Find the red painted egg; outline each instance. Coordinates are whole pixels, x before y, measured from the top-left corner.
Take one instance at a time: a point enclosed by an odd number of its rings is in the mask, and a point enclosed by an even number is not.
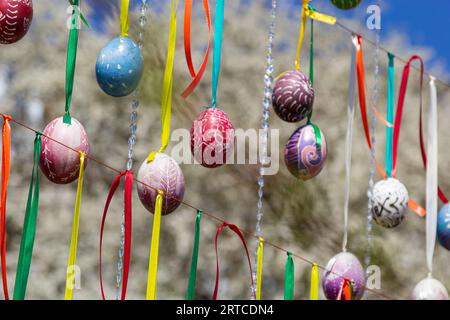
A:
[[[222,111],[216,108],[210,108],[203,111],[195,121],[191,129],[191,151],[194,156],[195,160],[205,167],[210,168],[215,168],[225,164],[228,157],[231,154],[234,147],[234,128],[229,117]]]
[[[78,178],[79,168],[79,153],[66,147],[68,146],[80,152],[89,153],[89,143],[87,135],[82,125],[73,117],[70,125],[63,122],[63,116],[55,119],[47,125],[43,133],[42,140],[40,164],[41,170],[49,180],[57,184],[67,184],[72,182]],[[87,158],[84,165],[87,166]],[[67,146],[59,144],[62,143]]]
[[[185,186],[184,176],[179,166],[174,159],[162,153],[156,155],[154,160],[149,163],[145,160],[141,166],[138,175],[138,180],[146,184],[138,183],[138,188],[137,188],[139,197],[142,203],[147,210],[153,213],[157,195],[157,191],[155,189],[163,191],[163,199],[162,214],[165,215],[169,214],[178,208],[184,196]]]
[[[0,44],[11,44],[16,42],[23,38],[27,32],[32,21],[33,15],[33,9],[32,0],[0,0]]]

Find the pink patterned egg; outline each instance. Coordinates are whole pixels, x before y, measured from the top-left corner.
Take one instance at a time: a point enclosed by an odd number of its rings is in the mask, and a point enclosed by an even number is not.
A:
[[[297,122],[303,119],[312,111],[314,100],[314,90],[310,81],[302,72],[294,70],[287,72],[280,77],[275,84],[272,96],[272,102],[274,110],[281,119],[288,122]]]
[[[360,300],[364,294],[365,286],[365,275],[364,270],[360,262],[353,254],[346,252],[342,252],[332,258],[328,263],[325,271],[323,275],[322,284],[323,290],[325,295],[328,300],[336,300],[342,287],[345,278],[349,279],[352,283],[352,300]]]
[[[79,121],[72,117],[71,125],[63,123],[63,117],[59,117],[50,122],[46,127],[43,133],[42,140],[40,164],[41,170],[50,181],[59,184],[67,184],[72,182],[78,178],[79,168],[79,153],[65,147],[68,146],[80,152],[89,153],[89,143],[87,135],[84,128]],[[64,146],[54,141],[55,140],[65,145]],[[84,165],[87,166],[87,158]]]
[[[327,147],[325,137],[322,131],[320,131],[322,142],[320,148],[316,143],[316,137],[314,129],[312,125],[303,125],[296,130],[291,136],[288,141],[285,148],[285,162],[290,173],[300,179],[306,181],[318,175],[322,169],[327,156]]]
[[[430,277],[423,280],[418,283],[415,287],[412,293],[412,300],[449,300],[449,296],[446,288],[442,283],[435,279]]]
[[[201,112],[199,116],[195,121],[191,129],[191,151],[194,156],[195,160],[205,167],[210,168],[218,167],[226,163],[227,158],[231,154],[234,147],[234,128],[229,117],[222,111],[216,108],[210,108]]]
[[[31,23],[33,16],[33,7],[32,0],[0,0],[0,44],[11,44],[16,42],[23,38],[27,32]]]
[[[177,209],[183,199],[185,190],[185,181],[181,169],[174,159],[163,153],[158,153],[153,161],[149,163],[145,160],[141,166],[138,173],[138,180],[146,184],[138,183],[138,194],[142,203],[147,210],[153,213],[157,195],[156,189],[163,191],[163,199],[162,214],[165,215],[172,213],[176,209]]]

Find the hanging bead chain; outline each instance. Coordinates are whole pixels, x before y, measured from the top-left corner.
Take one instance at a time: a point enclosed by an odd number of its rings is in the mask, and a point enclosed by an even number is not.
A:
[[[131,170],[133,166],[134,148],[136,141],[137,121],[138,117],[139,97],[139,89],[136,89],[133,93],[133,99],[131,105],[131,110],[129,132],[130,135],[128,139],[128,159],[126,165],[127,170]],[[121,235],[119,251],[118,264],[116,278],[116,299],[120,300],[122,282],[123,268],[124,245],[125,237],[125,228],[123,220],[122,220],[121,229]],[[141,50],[143,49],[145,34],[145,27],[147,23],[148,0],[141,0],[140,15],[139,20],[138,45]]]
[[[256,220],[256,234],[258,237],[262,236],[263,201],[264,187],[264,178],[265,170],[264,166],[267,165],[267,149],[269,125],[270,111],[272,93],[273,79],[272,75],[274,70],[273,59],[272,52],[273,54],[273,43],[275,34],[277,7],[277,0],[272,0],[271,21],[269,29],[266,66],[264,78],[264,82],[265,86],[264,91],[264,97],[262,101],[263,110],[262,115],[260,137],[259,169],[258,186],[258,198]],[[256,288],[254,284],[252,287],[252,299],[254,299],[256,295]],[[257,251],[259,240],[256,241],[255,258],[255,266],[257,262]],[[253,270],[253,283],[256,284],[256,269]]]
[[[375,136],[376,118],[375,114],[372,109],[370,115],[371,120],[370,129],[372,147],[371,150],[371,160],[369,170],[369,179],[368,200],[367,223],[366,227],[367,245],[365,260],[366,274],[367,270],[371,263],[372,235],[372,224],[373,190],[374,184],[375,162],[375,142],[376,144]],[[374,105],[377,105],[379,97],[379,73],[380,65],[379,61],[380,45],[380,30],[378,27],[376,30],[376,44],[374,56],[374,79],[372,99]],[[380,6],[380,2],[378,1],[378,6]]]

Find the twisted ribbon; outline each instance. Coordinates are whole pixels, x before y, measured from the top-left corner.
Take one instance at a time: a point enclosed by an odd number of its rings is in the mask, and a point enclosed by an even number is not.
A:
[[[2,160],[0,202],[0,244],[1,266],[3,289],[5,300],[9,299],[7,280],[6,251],[6,209],[7,191],[10,173],[10,164],[11,142],[11,129],[10,125],[11,117],[7,115],[3,115],[2,140]]]
[[[311,271],[311,275],[310,294],[310,300],[318,300],[319,285],[319,281],[318,266],[316,263],[313,263]]]
[[[200,82],[203,75],[206,69],[208,61],[210,51],[211,31],[211,19],[209,1],[207,0],[203,0],[203,6],[205,14],[208,31],[208,41],[207,48],[198,72],[195,71],[192,60],[191,47],[191,26],[192,6],[193,0],[185,0],[184,23],[184,42],[185,56],[189,71],[192,78],[192,81],[183,92],[181,95],[184,98],[188,97],[195,89]]]
[[[102,267],[102,248],[104,228],[107,215],[110,203],[118,187],[119,187],[121,178],[125,175],[124,198],[124,226],[125,230],[124,249],[123,276],[121,300],[125,300],[128,280],[130,262],[131,246],[132,224],[132,194],[133,172],[128,170],[118,174],[113,181],[110,188],[105,205],[102,217],[100,234],[99,255],[99,274],[102,299],[105,300],[105,295],[103,286]]]
[[[76,260],[78,240],[79,220],[81,203],[83,187],[85,160],[86,153],[80,152],[79,172],[77,190],[72,229],[70,247],[68,261],[67,271],[66,275],[66,279],[65,300],[72,300],[73,296],[73,291],[75,284]]]
[[[147,291],[146,296],[147,300],[156,300],[157,282],[158,259],[159,251],[160,228],[161,224],[161,215],[163,196],[163,192],[159,190],[158,191],[155,203],[154,215],[152,235],[150,251],[148,272]]]
[[[212,298],[212,300],[216,300],[217,298],[219,284],[220,272],[219,267],[218,244],[218,237],[223,229],[227,227],[231,230],[238,235],[244,247],[248,261],[250,272],[251,286],[253,287],[252,267],[249,253],[247,245],[244,237],[242,233],[239,228],[235,225],[227,222],[223,222],[221,226],[218,229],[215,236],[215,242],[216,264],[216,273],[215,286]]]
[[[32,174],[30,180],[28,196],[21,241],[14,290],[14,300],[21,300],[25,299],[26,290],[32,256],[34,244],[36,229],[39,200],[39,180],[38,169],[40,161],[41,147],[41,133],[37,133],[34,142],[34,150]]]
[[[186,300],[195,300],[196,278],[197,274],[198,256],[199,247],[200,231],[200,226],[202,210],[198,208],[197,213],[195,228],[194,243],[191,263],[189,279],[187,292],[186,296]]]
[[[224,15],[225,6],[224,5],[224,0],[217,0],[216,3],[215,24],[214,27],[214,46],[213,59],[212,82],[212,107],[215,108],[217,100],[217,91],[220,72],[223,35]]]
[[[127,37],[130,25],[129,16],[129,0],[122,0],[121,2],[120,15],[120,36],[123,37]]]
[[[170,136],[171,115],[172,103],[173,73],[173,71],[175,52],[177,21],[176,11],[177,13],[178,0],[171,0],[170,19],[170,25],[167,56],[166,61],[162,91],[161,123],[161,146],[159,150],[151,153],[147,156],[147,161],[150,162],[154,160],[156,154],[164,152],[168,144]]]

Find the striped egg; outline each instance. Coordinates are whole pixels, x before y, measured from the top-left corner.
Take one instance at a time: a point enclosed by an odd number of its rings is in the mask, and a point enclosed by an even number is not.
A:
[[[303,120],[312,111],[314,100],[314,90],[310,81],[302,72],[294,70],[293,71],[289,71],[284,74],[277,80],[273,90],[272,98],[272,102],[275,113],[284,121],[294,123]]]
[[[79,168],[79,152],[89,153],[89,143],[87,135],[84,128],[77,119],[72,117],[70,125],[63,122],[63,116],[55,119],[47,125],[43,132],[40,159],[40,169],[49,180],[57,184],[67,184],[72,182],[78,178]],[[85,168],[88,162],[86,158],[85,163]],[[71,149],[67,148],[68,145]]]
[[[33,7],[32,0],[0,0],[0,44],[11,44],[16,42],[23,38],[29,29],[33,16]]]
[[[305,181],[311,179],[320,173],[327,157],[327,146],[325,137],[322,131],[320,131],[321,135],[322,143],[320,147],[316,144],[316,137],[314,129],[312,125],[303,125],[292,134],[287,143],[285,149],[285,162],[287,167],[291,174],[300,179]]]
[[[141,202],[147,210],[153,213],[157,195],[157,189],[163,192],[162,214],[166,215],[171,213],[177,209],[183,199],[185,190],[185,183],[184,176],[179,166],[174,159],[163,153],[158,153],[152,162],[143,161],[138,173],[138,180],[143,183],[138,183],[137,191]]]
[[[346,10],[354,8],[360,4],[361,2],[361,0],[331,0],[331,1],[337,8],[341,9]]]
[[[376,223],[386,228],[393,228],[399,225],[404,219],[406,209],[408,205],[408,192],[406,188],[399,180],[392,178],[388,178],[388,179],[377,182],[373,189],[373,197],[372,216]]]

